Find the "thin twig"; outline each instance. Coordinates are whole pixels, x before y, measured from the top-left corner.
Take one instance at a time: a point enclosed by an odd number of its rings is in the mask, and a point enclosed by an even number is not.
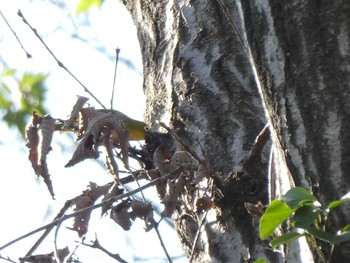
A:
[[[205,214],[201,220],[197,230],[196,235],[194,240],[192,249],[191,250],[191,254],[189,260],[190,263],[192,263],[195,251],[196,246],[199,239],[201,233],[201,229],[204,224],[206,220],[207,215],[209,211],[208,209],[205,213]],[[210,180],[206,189],[204,193],[204,195],[206,195],[210,187],[211,187],[212,190],[214,184],[214,180]],[[212,191],[211,193],[211,198],[212,196]]]
[[[116,50],[116,55],[115,68],[114,75],[113,84],[112,91],[110,109],[112,110],[113,108],[114,94],[116,82],[117,69],[119,58],[120,49],[118,47]]]
[[[205,214],[201,220],[197,230],[195,238],[193,242],[193,245],[191,251],[191,255],[189,259],[189,262],[192,263],[195,251],[196,246],[199,239],[199,237],[201,233],[201,229],[204,224],[205,223],[208,212],[207,210],[205,213]]]
[[[16,33],[12,28],[3,14],[1,10],[0,9],[0,13],[5,22],[9,28],[11,30],[17,41],[26,54],[26,55],[28,59],[32,58],[32,55],[25,49]]]
[[[155,230],[161,245],[166,256],[169,262],[171,263],[173,262],[168,252],[161,236],[160,232],[158,228],[159,222],[157,223],[152,217],[152,221],[153,227]]]
[[[43,44],[50,54],[54,59],[57,62],[58,66],[65,70],[68,74],[72,77],[83,87],[84,91],[88,93],[103,109],[107,109],[106,108],[98,99],[82,82],[65,66],[56,56],[47,45],[38,33],[36,29],[31,26],[25,18],[20,10],[18,10],[18,14],[22,19],[24,23],[28,26],[40,41]]]
[[[99,242],[97,238],[97,236],[92,244],[88,244],[83,242],[82,244],[89,247],[98,249],[105,253],[109,256],[118,261],[119,262],[123,263],[127,263],[128,262],[123,259],[123,257],[122,259],[118,253],[114,254],[109,251],[102,246]]]
[[[75,247],[69,254],[69,255],[65,257],[65,259],[63,263],[68,263],[71,258],[75,252],[76,252],[80,245],[82,245],[85,239],[85,236],[83,236],[80,241]]]
[[[0,255],[0,259],[6,260],[6,261],[14,263],[18,263],[17,262],[12,260],[8,257],[6,258]]]
[[[47,224],[25,234],[11,241],[0,247],[0,251],[19,241],[32,235],[43,230],[47,229],[60,223],[66,220],[76,216],[85,212],[91,210],[101,207],[104,205],[109,204],[112,202],[118,201],[118,200],[129,197],[135,194],[156,184],[161,181],[167,180],[170,177],[182,170],[182,166],[173,171],[142,186],[127,193],[116,196],[114,196],[100,203],[81,209],[73,213],[67,215],[63,215],[62,217],[55,220],[50,223]]]
[[[58,251],[57,240],[58,236],[58,232],[60,228],[61,224],[61,222],[57,224],[56,227],[54,238],[54,255],[56,259],[57,263],[61,263],[60,259],[59,258]]]
[[[30,250],[26,253],[25,257],[32,255],[32,254],[39,246],[42,242],[47,236],[55,226],[56,225],[51,225],[53,226],[48,227],[43,234],[37,241]],[[72,204],[72,200],[67,200],[64,205],[56,216],[53,221],[54,221],[62,217]]]
[[[255,143],[253,147],[247,160],[244,162],[243,167],[244,170],[248,170],[252,167],[253,167],[256,160],[257,159],[261,158],[261,154],[263,149],[270,137],[270,131],[268,123],[261,131],[256,138]]]
[[[233,29],[235,34],[238,38],[240,43],[242,46],[242,47],[246,53],[249,58],[250,54],[250,53],[247,47],[244,43],[243,39],[240,34],[236,26],[232,16],[231,16],[229,11],[227,7],[223,2],[222,0],[217,0],[217,1],[221,7],[225,15],[229,21],[230,24]]]

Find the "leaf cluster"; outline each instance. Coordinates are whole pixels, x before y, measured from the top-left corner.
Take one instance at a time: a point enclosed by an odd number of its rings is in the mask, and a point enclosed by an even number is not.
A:
[[[0,109],[3,116],[3,119],[9,127],[16,127],[24,138],[26,125],[33,111],[35,111],[39,114],[43,114],[45,111],[43,104],[45,98],[46,90],[44,83],[48,75],[46,74],[42,74],[24,73],[18,81],[15,70],[9,69],[2,72],[0,80]],[[20,97],[17,102],[16,94],[10,87],[11,81],[16,83]]]
[[[147,129],[146,143],[138,150],[130,146],[129,141],[133,140],[131,134],[135,126],[129,124],[132,119],[126,118],[124,114],[115,111],[99,110],[92,107],[85,107],[88,98],[79,96],[67,119],[54,118],[49,115],[40,116],[34,112],[31,120],[26,130],[27,146],[29,150],[29,159],[36,175],[41,176],[46,184],[52,197],[55,197],[47,163],[47,157],[52,148],[51,145],[53,136],[56,131],[67,131],[76,134],[78,142],[77,147],[65,167],[70,167],[91,158],[100,158],[100,147],[104,148],[106,155],[105,166],[114,179],[110,183],[100,186],[92,182],[88,186],[82,193],[69,201],[68,208],[73,208],[73,214],[64,216],[65,211],[56,220],[58,225],[67,218],[74,218],[73,225],[70,229],[77,232],[78,236],[83,238],[88,231],[91,212],[101,206],[101,216],[108,214],[111,219],[126,231],[130,229],[134,221],[138,218],[144,221],[146,232],[154,228],[159,236],[157,228],[160,221],[156,222],[153,216],[154,210],[152,204],[145,199],[141,200],[134,197],[132,191],[125,193],[125,184],[135,181],[139,184],[139,188],[134,190],[140,191],[150,186],[155,186],[160,200],[164,205],[164,210],[160,213],[161,217],[171,217],[178,206],[184,188],[192,188],[199,184],[204,178],[209,179],[211,175],[204,160],[199,159],[188,147],[183,151],[174,151],[172,136],[179,139],[175,134],[154,133]],[[215,207],[211,197],[206,192],[193,199],[193,211],[199,215]],[[130,169],[129,164],[129,158],[136,159],[144,169],[137,172]],[[119,159],[131,175],[121,178],[118,163]],[[151,180],[149,184],[140,186],[139,179]],[[148,164],[150,159],[152,164]]]
[[[350,236],[349,225],[345,226],[335,233],[328,232],[326,228],[329,213],[335,208],[345,204],[350,200],[350,192],[338,200],[334,201],[327,205],[321,205],[317,199],[317,198],[304,188],[300,187],[296,187],[291,189],[279,200],[272,201],[261,218],[260,223],[260,236],[262,240],[266,239],[274,234],[276,229],[284,222],[289,219],[293,230],[275,238],[271,241],[271,245],[275,248],[282,244],[287,243],[304,236],[314,244],[314,238],[327,242],[333,245],[350,240]]]

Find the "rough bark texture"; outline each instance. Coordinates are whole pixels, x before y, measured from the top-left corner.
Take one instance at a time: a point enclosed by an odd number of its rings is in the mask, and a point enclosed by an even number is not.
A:
[[[197,262],[251,262],[262,257],[271,262],[319,262],[319,258],[303,240],[275,251],[259,239],[258,230],[253,217],[247,213],[243,202],[267,204],[270,197],[278,196],[291,186],[300,185],[311,189],[322,202],[328,203],[346,193],[350,188],[348,172],[350,167],[350,103],[349,28],[350,24],[349,5],[341,1],[263,1],[203,0],[199,1],[173,0],[159,1],[123,0],[137,26],[144,66],[144,90],[147,97],[146,121],[154,129],[159,129],[156,120],[163,121],[173,128],[182,139],[205,160],[215,179],[212,187],[217,207],[209,212],[194,250],[192,249],[200,222],[204,215],[194,215],[194,200],[204,192],[197,188],[188,188],[174,218],[176,226],[186,254]],[[269,142],[264,149],[265,155],[259,155],[265,140],[255,155],[250,155],[257,136],[266,123],[270,124],[272,139],[272,150],[269,169]],[[350,221],[350,210],[342,209],[335,214],[330,229]],[[332,262],[345,262],[350,259],[346,245],[334,250]],[[203,182],[203,187],[212,183],[208,180]],[[273,179],[269,186],[269,170]],[[327,257],[328,248],[324,246]]]

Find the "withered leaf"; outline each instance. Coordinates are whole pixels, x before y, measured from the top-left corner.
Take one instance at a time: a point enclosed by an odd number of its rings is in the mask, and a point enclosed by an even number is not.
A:
[[[40,168],[38,160],[38,151],[39,139],[38,128],[31,125],[26,129],[26,133],[27,143],[26,145],[29,149],[29,154],[28,158],[30,161],[35,172],[35,174],[39,176],[40,174]]]
[[[169,162],[171,157],[170,153],[166,148],[164,145],[159,145],[156,149],[153,155],[153,161],[159,172],[162,177],[170,172]]]
[[[131,205],[132,213],[131,211],[132,218],[138,217],[141,219],[143,219],[147,217],[152,216],[153,208],[151,204],[152,203],[149,203],[137,200],[133,200],[131,201]]]
[[[92,206],[98,198],[107,193],[110,186],[110,184],[102,185],[104,186],[99,186],[91,181],[86,190],[84,190],[82,194],[76,197],[72,200],[72,206],[74,207],[74,211],[78,211],[85,208]],[[78,214],[74,217],[73,228],[78,233],[79,237],[83,236],[88,230],[88,226],[90,218],[91,213],[92,209],[87,209],[85,212]]]
[[[87,233],[89,221],[90,220],[91,210],[87,210],[83,213],[77,214],[74,218],[73,229],[78,233],[79,237],[81,237],[85,234]],[[85,208],[89,207],[94,204],[94,202],[91,198],[90,196],[82,194],[82,195],[75,197],[72,201],[72,206],[74,206],[74,212],[78,211]]]
[[[163,203],[165,207],[161,214],[161,216],[166,217],[171,217],[176,208],[177,202],[181,192],[184,186],[186,179],[183,172],[176,181],[171,183],[169,191],[169,194],[166,195],[161,202]]]
[[[57,263],[54,253],[55,252],[50,252],[52,253],[45,254],[33,255],[21,258],[18,259],[22,262],[42,263]],[[70,254],[69,249],[70,248],[66,247],[65,248],[57,250],[57,255],[60,262],[63,262],[68,255]]]
[[[74,122],[78,119],[80,111],[81,111],[84,105],[88,100],[88,98],[81,96],[77,96],[77,100],[73,108],[68,120],[67,121],[65,125],[66,127],[71,128]]]
[[[130,230],[131,224],[132,226],[131,217],[128,211],[130,207],[130,203],[127,201],[123,201],[117,205],[113,208],[112,209],[110,215],[111,219],[112,219],[125,230],[127,231]]]
[[[83,139],[82,138],[86,131],[88,127],[89,121],[90,120],[94,118],[95,118],[101,114],[101,112],[99,112],[93,107],[89,107],[87,108],[83,108],[80,110],[79,121],[79,132],[77,140]]]
[[[167,181],[163,180],[159,181],[155,184],[155,185],[157,192],[157,193],[161,200],[162,199],[165,197],[166,191]],[[160,177],[160,173],[159,173],[158,169],[152,169],[148,171],[148,175],[151,179],[152,180],[158,179]]]
[[[113,143],[120,144],[121,149],[123,157],[123,161],[126,167],[128,167],[128,141],[129,131],[126,129],[121,120],[118,119],[112,115],[107,113],[100,113],[97,117],[93,118],[89,121],[87,129],[71,159],[65,167],[69,167],[74,165],[88,158],[98,158],[99,155],[98,148],[104,141],[103,139],[110,130],[114,132],[110,134],[117,134],[113,138]]]
[[[116,181],[118,182],[119,180],[119,171],[117,163],[114,157],[113,149],[114,147],[112,135],[111,131],[109,130],[106,135],[104,144],[106,148],[107,153],[106,160],[107,169],[111,175],[113,175]]]
[[[109,184],[110,185],[111,185],[107,192],[102,200],[102,202],[103,202],[115,196],[117,196],[123,193],[125,191],[122,189],[118,188],[118,183],[116,182],[115,181],[113,185]],[[105,214],[110,208],[111,210],[111,206],[113,202],[113,201],[109,202],[108,202],[101,207],[101,216]]]
[[[53,132],[55,131],[55,119],[48,115],[43,117],[37,116],[34,111],[32,119],[29,125],[26,130],[26,134],[27,142],[26,146],[30,149],[28,157],[31,163],[36,175],[43,177],[44,181],[48,188],[53,199],[54,197],[54,193],[52,184],[48,170],[46,158],[47,158],[47,155],[51,149],[51,144],[53,136]]]
[[[245,202],[244,201],[244,205],[247,210],[247,212],[253,216],[260,217],[261,217],[264,212],[264,207],[263,205],[260,201],[256,204]]]
[[[39,161],[47,160],[46,159],[47,155],[51,149],[51,144],[53,136],[53,132],[55,131],[55,119],[54,119],[49,115],[47,115],[43,117],[39,127],[39,139],[40,137],[39,146]]]
[[[20,259],[21,262],[41,263],[56,263],[55,256],[54,257],[54,252],[50,252],[52,253],[46,254],[34,255],[21,258]]]
[[[196,205],[196,212],[199,213],[210,210],[210,209],[215,208],[215,204],[209,196],[205,195],[197,200]]]

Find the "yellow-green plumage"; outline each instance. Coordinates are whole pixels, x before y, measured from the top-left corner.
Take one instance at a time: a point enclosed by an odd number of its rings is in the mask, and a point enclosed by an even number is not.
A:
[[[136,140],[144,140],[145,138],[145,131],[146,133],[145,127],[147,127],[147,126],[144,122],[133,119],[129,117],[123,113],[119,111],[115,110],[101,109],[103,110],[99,110],[99,111],[107,113],[111,113],[119,119],[120,119],[124,121],[127,129],[129,130],[130,134],[129,140],[131,141]]]

